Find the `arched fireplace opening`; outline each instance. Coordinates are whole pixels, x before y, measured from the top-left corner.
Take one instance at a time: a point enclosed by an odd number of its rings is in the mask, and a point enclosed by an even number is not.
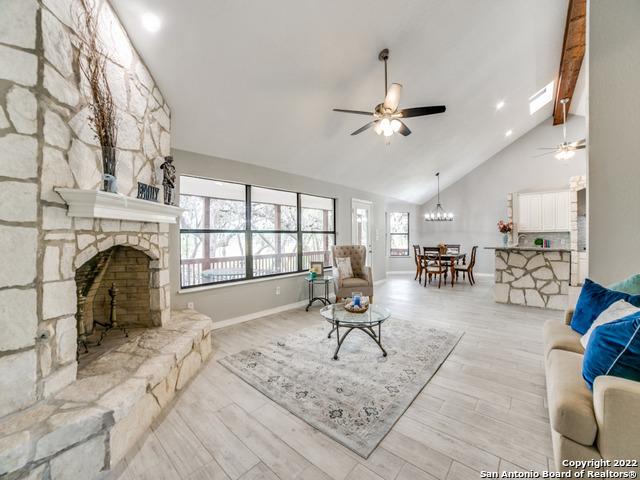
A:
[[[128,246],[120,245],[98,253],[76,270],[75,276],[78,305],[76,316],[78,337],[78,359],[80,367],[88,361],[127,342],[131,336],[137,336],[143,329],[154,327],[151,312],[151,293],[157,294],[158,290],[150,288],[152,282],[150,264],[151,260],[144,252]]]

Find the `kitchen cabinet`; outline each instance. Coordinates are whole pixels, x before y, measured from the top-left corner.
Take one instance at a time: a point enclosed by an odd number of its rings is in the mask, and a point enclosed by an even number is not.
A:
[[[519,193],[518,198],[515,219],[516,226],[519,232],[566,232],[570,230],[569,191],[553,191],[551,192],[541,192]]]

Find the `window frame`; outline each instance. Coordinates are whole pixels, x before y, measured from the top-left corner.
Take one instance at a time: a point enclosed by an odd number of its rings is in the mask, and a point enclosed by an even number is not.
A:
[[[410,212],[398,211],[390,211],[387,215],[387,224],[388,222],[387,232],[389,241],[388,246],[387,255],[391,258],[404,258],[410,256]],[[401,214],[407,216],[407,228],[406,233],[395,233],[391,232],[391,214]],[[406,253],[402,254],[392,254],[392,236],[407,236],[407,248]]]
[[[185,229],[178,225],[180,239],[183,234],[245,233],[245,276],[241,278],[207,282],[193,285],[182,285],[182,249],[180,248],[179,258],[180,282],[180,289],[185,290],[203,287],[265,279],[301,273],[308,271],[302,268],[303,260],[303,234],[324,234],[333,236],[333,245],[335,245],[337,235],[336,230],[337,219],[336,198],[266,186],[247,184],[232,181],[203,177],[195,175],[184,174],[179,177],[189,177],[216,182],[232,183],[245,186],[245,228],[228,230],[216,229]],[[279,191],[289,193],[294,193],[296,197],[296,230],[252,230],[252,201],[251,197],[252,187]],[[260,234],[288,234],[296,236],[297,270],[265,275],[253,275],[253,233]],[[332,230],[302,230],[302,208],[301,199],[302,195],[322,198],[331,200],[333,212]],[[331,269],[331,265],[325,265],[324,269]],[[211,215],[210,210],[204,215]]]

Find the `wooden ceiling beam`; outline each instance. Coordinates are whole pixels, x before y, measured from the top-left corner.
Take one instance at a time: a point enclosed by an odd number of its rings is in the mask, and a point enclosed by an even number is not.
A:
[[[586,0],[569,0],[562,53],[554,102],[553,123],[555,125],[562,124],[564,120],[562,107],[560,100],[564,98],[568,98],[567,111],[569,110],[586,49]]]

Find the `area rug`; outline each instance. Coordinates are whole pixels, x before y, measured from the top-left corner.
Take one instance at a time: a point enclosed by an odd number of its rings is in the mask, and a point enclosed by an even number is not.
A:
[[[380,348],[361,331],[353,331],[346,339],[340,351],[338,360],[332,359],[336,343],[335,334],[328,340],[327,335],[330,329],[328,324],[308,328],[261,347],[249,349],[223,358],[219,362],[246,382],[301,419],[366,459],[389,431],[432,377],[460,339],[463,334],[429,327],[412,321],[391,318],[382,325],[382,342],[389,355],[383,358]]]

